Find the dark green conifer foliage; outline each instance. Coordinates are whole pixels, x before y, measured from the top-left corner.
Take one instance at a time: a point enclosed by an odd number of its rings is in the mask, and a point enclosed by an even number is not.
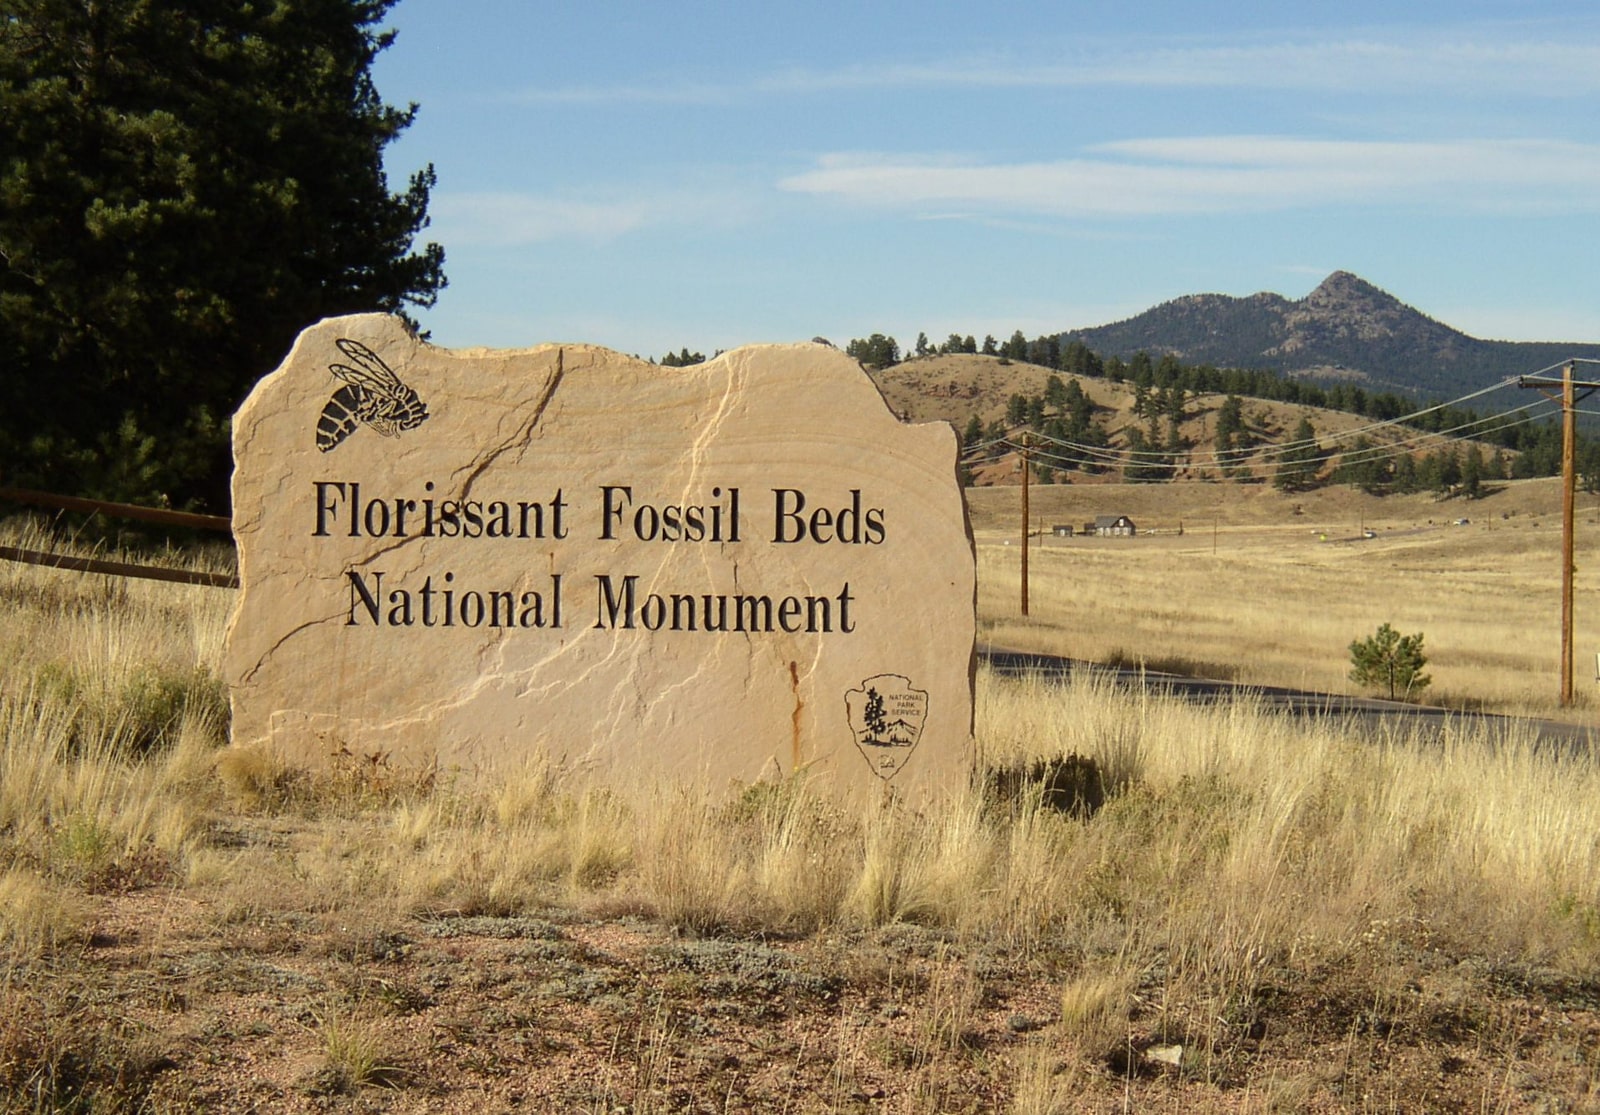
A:
[[[1308,418],[1302,417],[1296,427],[1286,448],[1278,454],[1278,464],[1273,480],[1274,485],[1281,490],[1293,492],[1306,490],[1315,486],[1317,479],[1317,473],[1324,459],[1323,452],[1316,439],[1316,432]]]
[[[1385,622],[1368,639],[1352,641],[1349,648],[1352,663],[1351,680],[1362,686],[1386,689],[1390,699],[1414,696],[1431,683],[1431,677],[1422,672],[1427,660],[1423,650],[1423,633],[1403,636]]]
[[[394,36],[376,27],[395,0],[8,0],[0,20],[0,422],[0,482],[148,502],[163,500],[227,511],[228,419],[255,381],[282,361],[298,331],[328,315],[432,305],[445,282],[441,247],[417,245],[435,176],[430,165],[392,194],[382,167],[383,150],[411,124],[417,108],[387,106],[371,83],[371,64]]]

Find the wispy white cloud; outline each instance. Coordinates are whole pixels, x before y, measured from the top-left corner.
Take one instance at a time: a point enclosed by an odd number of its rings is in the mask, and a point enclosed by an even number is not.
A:
[[[1516,213],[1573,213],[1600,210],[1600,196],[1591,186],[1600,176],[1600,145],[1548,140],[1466,140],[1423,142],[1352,141],[1245,135],[1135,139],[1093,146],[1076,157],[1047,162],[976,164],[935,157],[836,154],[822,158],[815,169],[780,180],[779,189],[889,208],[1001,214],[1039,214],[1063,217],[1126,217],[1203,214],[1333,206],[1427,206],[1435,210]]]
[[[454,243],[519,245],[559,239],[609,240],[640,227],[647,221],[647,207],[637,202],[604,203],[571,201],[507,192],[441,194],[431,202],[434,233]]]
[[[658,82],[637,82],[615,85],[571,86],[550,89],[526,88],[489,98],[498,102],[531,105],[576,106],[635,105],[686,106],[732,103],[748,97],[754,87],[750,85],[683,82],[674,77]]]
[[[606,187],[613,197],[585,200],[512,191],[439,193],[429,205],[434,223],[429,233],[447,244],[513,246],[553,241],[608,242],[649,228],[667,226],[725,227],[748,219],[756,203],[751,192],[731,181],[656,187]]]
[[[1564,37],[1525,37],[1508,31],[1473,27],[1460,30],[1380,30],[1331,38],[1325,33],[1218,41],[1114,40],[1066,45],[1054,53],[1056,61],[1042,65],[1000,53],[974,59],[862,64],[830,69],[792,67],[773,73],[718,82],[669,78],[623,84],[521,90],[510,98],[525,103],[562,104],[652,103],[669,105],[738,103],[754,95],[809,95],[856,90],[1144,88],[1149,89],[1218,88],[1343,92],[1451,91],[1486,96],[1573,98],[1600,93],[1600,38],[1586,27]]]
[[[763,80],[761,86],[772,90],[803,91],[859,87],[925,87],[1056,88],[1109,87],[1172,88],[1202,87],[1350,91],[1459,90],[1570,98],[1600,90],[1600,41],[1537,39],[1507,41],[1496,38],[1440,37],[1433,33],[1425,40],[1366,37],[1163,45],[1107,44],[1069,49],[1061,60],[1047,65],[1021,64],[1002,57],[973,62],[905,64],[831,71],[796,71]]]

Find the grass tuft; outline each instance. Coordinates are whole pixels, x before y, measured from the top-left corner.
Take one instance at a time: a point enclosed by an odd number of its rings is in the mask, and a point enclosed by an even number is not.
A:
[[[353,1093],[364,1087],[400,1088],[404,1085],[407,1075],[401,1068],[389,1062],[381,1026],[375,1020],[353,1012],[330,1009],[314,1015],[314,1025],[323,1055],[323,1064],[302,1081],[302,1089],[312,1095],[341,1095]]]
[[[0,945],[16,960],[36,959],[83,939],[86,925],[84,903],[73,889],[52,882],[27,869],[12,868],[0,873]]]
[[[1060,1029],[1063,1035],[1078,1047],[1092,1060],[1102,1060],[1121,1050],[1127,1041],[1132,989],[1135,982],[1131,974],[1113,958],[1103,967],[1086,968],[1066,983],[1060,993]]]

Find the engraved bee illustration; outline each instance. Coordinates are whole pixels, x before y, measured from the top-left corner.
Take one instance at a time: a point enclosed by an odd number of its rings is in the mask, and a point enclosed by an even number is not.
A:
[[[427,408],[414,390],[402,382],[377,354],[361,342],[347,338],[338,338],[335,343],[351,363],[330,363],[329,371],[344,382],[327,402],[317,423],[316,438],[318,450],[328,453],[353,433],[358,423],[366,425],[386,437],[392,437],[421,424],[428,416]]]

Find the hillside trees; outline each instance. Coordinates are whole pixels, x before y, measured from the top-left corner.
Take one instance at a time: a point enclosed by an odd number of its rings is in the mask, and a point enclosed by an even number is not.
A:
[[[1060,351],[1060,370],[1076,375],[1090,377],[1099,377],[1105,375],[1105,368],[1101,358],[1090,350],[1083,342],[1075,340],[1067,343]]]
[[[1123,468],[1123,479],[1130,483],[1148,483],[1171,479],[1172,470],[1154,444],[1136,427],[1129,427],[1125,432],[1128,448]]]
[[[1391,480],[1391,466],[1386,453],[1368,436],[1361,434],[1341,456],[1334,470],[1333,478],[1335,482],[1349,484],[1369,494],[1377,495],[1387,491]]]
[[[1174,384],[1167,388],[1162,403],[1163,411],[1167,419],[1168,427],[1166,448],[1170,452],[1176,452],[1185,447],[1181,432],[1182,424],[1187,418],[1187,402],[1184,389],[1181,385]]]
[[[1317,474],[1323,460],[1323,451],[1316,439],[1315,430],[1308,417],[1302,417],[1293,432],[1290,441],[1278,454],[1278,462],[1273,481],[1275,487],[1290,492],[1306,490],[1316,485]]]
[[[1483,483],[1485,479],[1486,467],[1481,450],[1477,445],[1470,445],[1467,450],[1462,461],[1460,486],[1463,494],[1472,500],[1483,496]]]
[[[1323,386],[1270,371],[1183,364],[1174,354],[1135,353],[1127,362],[1115,355],[1103,358],[1066,333],[1028,341],[1020,328],[996,346],[987,335],[981,351],[995,350],[1002,361],[1028,362],[1052,369],[1044,394],[1044,409],[1018,406],[1009,416],[1012,425],[1028,424],[1053,437],[1049,414],[1065,425],[1069,408],[1059,372],[1132,385],[1135,416],[1143,427],[1141,453],[1175,460],[1194,447],[1182,431],[1205,395],[1223,395],[1212,445],[1218,470],[1228,479],[1247,476],[1265,430],[1275,425],[1266,409],[1258,409],[1247,423],[1241,401],[1248,398],[1355,413],[1383,424],[1410,414],[1419,404],[1390,392],[1372,392],[1348,383]],[[1500,479],[1555,475],[1560,469],[1560,432],[1556,422],[1529,422],[1517,414],[1483,415],[1457,405],[1430,406],[1408,419],[1402,429],[1439,434],[1450,442],[1415,457],[1362,434],[1352,443],[1336,437],[1333,452],[1341,454],[1332,478],[1377,494],[1424,491],[1481,493],[1484,484]],[[1292,436],[1286,449],[1266,448],[1272,479],[1281,487],[1298,488],[1317,484],[1331,452],[1310,440]],[[972,338],[952,333],[944,344],[928,353],[957,354],[980,351]],[[1600,450],[1596,450],[1585,481],[1600,491]],[[1064,445],[1057,450],[1063,461],[1088,460],[1079,450]],[[1076,434],[1063,439],[1087,445],[1088,427],[1075,421]],[[1459,438],[1482,444],[1475,465]],[[1139,460],[1134,471],[1153,471],[1147,458]],[[1580,461],[1591,440],[1579,434]]]
[[[1487,494],[1486,484],[1505,478],[1505,457],[1500,451],[1486,461],[1480,446],[1472,443],[1463,450],[1453,445],[1439,446],[1417,459],[1408,451],[1397,451],[1361,434],[1341,456],[1333,474],[1334,482],[1350,484],[1369,494],[1408,494],[1425,491],[1476,499]]]
[[[1059,363],[1059,348],[1058,339],[1053,336],[1040,336],[1028,344],[1026,350],[1026,359],[1030,363],[1049,368],[1057,368]]]
[[[968,335],[964,338],[959,337],[955,334],[951,334],[948,344],[948,352],[955,353],[977,354],[978,350],[977,342],[972,335]]]
[[[1245,462],[1253,440],[1244,419],[1242,401],[1238,396],[1229,395],[1219,407],[1214,438],[1215,456],[1225,477],[1232,478],[1242,475],[1246,472]]]
[[[1067,399],[1067,390],[1065,382],[1058,375],[1052,374],[1047,377],[1043,399],[1044,403],[1059,410],[1064,407]],[[1077,393],[1082,394],[1080,387]],[[1073,387],[1077,387],[1076,380]]]
[[[1420,462],[1417,475],[1419,490],[1430,490],[1446,495],[1461,480],[1461,460],[1454,447],[1443,447],[1426,455]]]
[[[1600,442],[1589,442],[1582,447],[1577,456],[1576,462],[1579,481],[1584,491],[1591,494],[1600,493]]]
[[[371,81],[371,64],[394,36],[377,28],[394,0],[277,0],[251,5],[178,3],[174,0],[9,0],[0,22],[0,319],[0,469],[6,482],[116,498],[227,508],[228,418],[256,379],[280,362],[299,330],[327,315],[431,306],[446,282],[440,245],[417,246],[435,179],[430,165],[391,193],[382,163],[384,149],[412,123],[417,110],[384,104]]]
[[[880,333],[874,333],[865,339],[851,339],[845,350],[848,355],[864,364],[879,368],[888,368],[900,362],[900,352],[898,344],[894,338]]]
[[[1057,416],[1044,426],[1046,435],[1066,445],[1057,446],[1054,451],[1063,464],[1090,473],[1103,471],[1105,458],[1111,454],[1111,439],[1105,427],[1094,416],[1095,404],[1075,379],[1061,383],[1055,376],[1047,384],[1045,399],[1057,408]]]

